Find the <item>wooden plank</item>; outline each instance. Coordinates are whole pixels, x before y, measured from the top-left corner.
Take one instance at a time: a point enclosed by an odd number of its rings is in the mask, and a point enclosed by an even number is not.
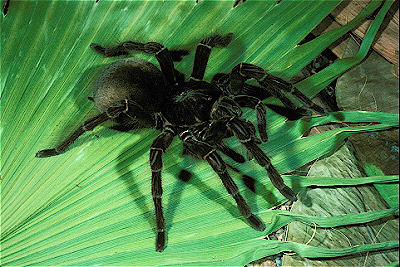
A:
[[[399,26],[399,16],[398,3],[396,2],[391,6],[385,19],[384,20],[375,43],[372,48],[383,56],[390,62],[398,66],[398,62],[399,44],[398,45],[399,34],[398,30]],[[319,35],[325,32],[345,24],[352,19],[358,14],[368,5],[370,1],[345,1],[337,7],[321,24],[314,29],[312,33],[315,35]],[[358,39],[362,39],[365,35],[372,21],[373,20],[367,20],[358,27],[353,30],[351,34],[347,34],[342,38],[330,47],[335,54],[340,58],[343,56],[347,41],[349,38]]]

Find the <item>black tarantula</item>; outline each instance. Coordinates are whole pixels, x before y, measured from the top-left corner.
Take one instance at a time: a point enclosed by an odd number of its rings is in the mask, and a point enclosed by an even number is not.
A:
[[[254,158],[258,164],[265,168],[272,183],[287,199],[296,200],[295,193],[287,186],[264,152],[257,145],[267,141],[265,107],[262,101],[271,95],[278,98],[288,110],[301,110],[283,94],[289,92],[309,110],[313,110],[322,115],[326,114],[324,109],[315,104],[290,83],[268,74],[260,67],[246,63],[241,63],[235,66],[230,73],[217,73],[210,83],[203,80],[208,60],[213,47],[225,47],[232,41],[233,34],[215,35],[202,39],[196,49],[192,73],[189,79],[185,80],[182,74],[175,69],[173,62],[177,53],[170,52],[165,46],[155,42],[142,43],[127,41],[113,47],[105,47],[92,43],[91,48],[96,52],[107,57],[129,55],[130,50],[154,54],[162,70],[146,60],[131,57],[120,59],[110,64],[102,73],[96,83],[93,97],[89,97],[102,113],[86,121],[60,145],[53,149],[37,151],[36,157],[48,157],[63,153],[79,136],[106,121],[110,120],[117,123],[110,128],[120,131],[127,131],[139,127],[153,127],[162,130],[150,146],[150,164],[152,172],[152,195],[155,207],[157,235],[156,250],[161,252],[164,248],[166,235],[162,206],[162,187],[161,182],[162,156],[176,135],[181,139],[185,153],[207,161],[220,178],[223,185],[236,202],[239,211],[253,228],[260,231],[265,229],[263,222],[251,212],[248,205],[240,193],[237,186],[227,171],[227,165],[217,152],[219,151],[240,163],[245,161],[244,157],[224,144],[224,139],[235,136],[246,149],[249,159]],[[256,110],[258,131],[261,138],[256,137],[256,127],[248,120],[241,118],[243,108],[250,108]],[[260,86],[249,85],[246,81],[253,78]]]

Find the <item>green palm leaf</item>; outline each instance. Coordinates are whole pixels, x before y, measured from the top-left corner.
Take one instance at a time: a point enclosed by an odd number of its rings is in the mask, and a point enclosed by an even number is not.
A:
[[[296,45],[341,1],[282,1],[278,5],[273,1],[248,1],[233,10],[231,1],[204,1],[197,5],[192,1],[115,1],[42,1],[11,2],[9,13],[1,20],[1,61],[2,203],[2,265],[163,265],[186,264],[243,265],[253,260],[282,251],[292,250],[306,257],[324,256],[329,257],[398,246],[395,241],[339,250],[329,250],[288,242],[271,242],[261,237],[293,219],[306,221],[310,218],[290,214],[278,215],[268,209],[285,200],[271,184],[263,169],[253,162],[238,165],[227,160],[242,172],[254,177],[257,182],[257,194],[250,193],[240,181],[238,175],[232,174],[251,207],[268,225],[266,232],[261,233],[250,228],[239,214],[232,200],[207,164],[181,155],[181,145],[176,139],[164,158],[163,183],[164,195],[163,199],[168,235],[168,246],[163,253],[155,253],[155,224],[150,188],[148,157],[149,146],[158,133],[152,130],[142,130],[129,133],[116,133],[102,126],[83,136],[63,155],[47,159],[34,158],[36,151],[54,146],[83,121],[97,112],[87,99],[96,76],[103,66],[114,60],[99,57],[88,48],[90,43],[115,44],[122,40],[157,41],[171,48],[186,48],[192,51],[201,39],[213,32],[234,33],[235,39],[228,48],[213,51],[206,75],[207,80],[216,72],[229,72],[232,67],[243,61],[259,65],[278,76],[289,78],[305,66],[326,47],[378,8],[382,2],[374,0],[353,22],[301,46]],[[268,124],[271,141],[262,146],[280,173],[286,173],[335,150],[342,145],[346,137],[356,132],[381,130],[398,126],[398,116],[392,114],[354,111],[336,113],[326,117],[305,118],[295,122],[290,122],[268,110]],[[391,2],[385,1],[356,57],[339,61],[326,70],[299,83],[298,87],[311,96],[321,90],[327,83],[358,62],[366,53]],[[396,208],[362,215],[351,215],[344,220],[340,218],[314,218],[321,222],[320,228],[370,221],[394,213]],[[303,133],[313,126],[337,121],[342,122],[377,122],[369,126],[347,127],[304,138]],[[286,176],[287,183],[297,191],[308,185],[324,185],[330,179],[322,178],[312,181]],[[193,52],[176,66],[182,72],[190,75]],[[187,184],[175,179],[182,168],[195,174]],[[392,182],[392,178],[377,176],[368,182]],[[240,152],[245,152],[234,139],[228,142]],[[155,62],[154,58],[140,54],[134,55]],[[350,184],[361,184],[355,178]],[[251,118],[255,115],[250,112],[245,115]]]

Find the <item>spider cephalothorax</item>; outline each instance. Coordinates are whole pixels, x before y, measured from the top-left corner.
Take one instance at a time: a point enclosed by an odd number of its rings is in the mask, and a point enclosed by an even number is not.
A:
[[[203,80],[209,56],[213,47],[225,47],[231,42],[233,34],[226,35],[214,35],[203,39],[197,47],[191,77],[187,80],[183,80],[183,75],[175,69],[172,54],[165,46],[155,42],[143,43],[128,41],[113,47],[105,47],[95,44],[90,45],[97,53],[110,57],[128,55],[130,50],[154,54],[160,66],[161,71],[153,64],[145,60],[137,58],[124,58],[111,63],[102,73],[96,83],[93,97],[89,97],[102,113],[86,121],[69,137],[60,145],[53,149],[42,150],[37,153],[36,157],[47,157],[61,154],[82,134],[109,120],[116,122],[112,129],[126,131],[139,127],[153,127],[162,130],[150,146],[150,162],[152,173],[152,194],[155,207],[157,235],[156,246],[157,251],[163,251],[165,244],[165,227],[161,199],[162,195],[161,176],[163,154],[176,136],[182,141],[185,153],[207,161],[220,178],[227,191],[236,201],[239,211],[253,228],[260,231],[265,229],[263,222],[252,213],[227,170],[226,164],[217,151],[219,151],[238,162],[245,162],[244,157],[224,144],[224,139],[234,136],[247,150],[249,157],[265,168],[272,183],[284,196],[291,200],[296,200],[294,192],[287,186],[266,155],[257,145],[267,141],[265,110],[262,100],[272,95],[280,100],[288,110],[298,110],[296,106],[285,96],[285,92],[290,93],[308,108],[320,114],[325,114],[324,109],[316,105],[290,83],[268,74],[260,67],[246,63],[241,63],[234,67],[231,72],[226,74],[220,73],[216,74],[210,83]],[[241,117],[243,107],[256,110],[259,139],[256,135],[256,128],[251,122]],[[250,79],[255,79],[260,86],[249,85],[245,82]]]

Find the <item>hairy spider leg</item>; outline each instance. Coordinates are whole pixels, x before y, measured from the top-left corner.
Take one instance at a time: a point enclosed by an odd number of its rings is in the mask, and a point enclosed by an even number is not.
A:
[[[111,47],[104,47],[98,44],[94,43],[93,42],[90,46],[95,52],[102,55],[106,57],[112,57],[125,56],[129,55],[129,51],[124,47],[124,43],[121,43],[115,46]]]
[[[214,120],[212,124],[219,125],[219,132],[224,132],[223,128],[229,132],[231,137],[233,135],[231,131],[226,128],[226,119],[229,119],[233,117],[240,117],[242,114],[242,110],[240,104],[235,101],[232,97],[225,96],[221,96],[214,104],[212,108],[210,116],[212,120]],[[259,121],[258,125],[262,124],[262,120],[265,120],[265,112],[263,117],[259,113],[257,117]],[[246,150],[247,154],[247,159],[250,160],[253,158],[251,154],[248,150]],[[255,137],[255,130],[254,132],[254,136],[253,140],[257,143],[262,143],[259,139]],[[260,126],[261,130],[265,132],[261,135],[265,137],[267,131]],[[211,126],[210,128],[207,132],[211,132]],[[225,133],[226,138],[229,136]],[[264,127],[266,129],[266,122]],[[211,138],[212,140],[216,138]]]
[[[257,66],[250,64],[244,63],[240,63],[233,68],[230,74],[230,84],[229,89],[234,95],[238,95],[241,91],[244,84],[246,80],[253,78],[267,91],[273,96],[277,98],[287,107],[291,109],[295,109],[298,107],[294,103],[279,90],[275,90],[275,87],[265,86],[266,82],[261,82],[267,77],[267,73],[261,68]]]
[[[107,111],[100,114],[92,118],[87,120],[76,130],[63,142],[58,146],[56,148],[52,149],[41,150],[36,153],[35,157],[40,157],[40,158],[53,156],[61,154],[80,136],[87,131],[90,131],[104,122],[117,117],[126,107],[117,106],[119,107],[111,107],[107,109]]]
[[[286,81],[278,77],[277,77],[270,75],[269,78],[263,83],[267,84],[272,87],[276,90],[282,90],[292,95],[306,107],[312,110],[321,115],[327,115],[327,111],[322,107],[312,102],[312,100],[305,95],[294,86],[293,84]]]
[[[156,220],[157,235],[156,242],[156,249],[158,252],[162,252],[165,246],[166,233],[165,232],[165,225],[162,207],[162,182],[161,173],[163,164],[162,163],[162,155],[169,146],[173,139],[176,134],[170,124],[165,124],[163,130],[156,138],[153,142],[150,148],[150,164],[152,172],[152,196],[155,208]]]
[[[211,114],[211,118],[216,119],[223,117],[240,117],[242,114],[242,107],[252,108],[256,110],[256,115],[258,123],[258,127],[260,136],[263,142],[266,142],[268,138],[266,131],[266,110],[264,105],[261,100],[255,97],[244,95],[237,96],[231,97],[224,96],[220,97],[215,103],[212,109]]]
[[[275,188],[277,188],[281,194],[290,200],[295,201],[297,200],[295,194],[290,187],[284,184],[284,181],[267,156],[257,145],[255,140],[255,128],[253,124],[249,121],[235,117],[231,117],[227,123],[227,127],[231,130],[236,137],[246,148],[251,154],[260,166],[265,168],[271,181]]]
[[[233,160],[239,163],[245,163],[245,158],[234,150],[226,145],[223,140],[233,135],[228,131],[224,122],[216,120],[211,120],[213,121],[208,121],[204,123],[198,124],[190,128],[191,132],[194,134],[197,139],[207,143],[211,145],[224,154],[229,157]]]
[[[227,171],[226,164],[212,146],[204,142],[201,142],[195,139],[193,135],[189,131],[185,131],[178,134],[183,143],[185,150],[191,154],[208,162],[214,171],[217,173],[221,180],[228,193],[233,197],[236,202],[238,209],[242,216],[244,216],[250,225],[255,229],[259,231],[264,231],[265,229],[264,223],[255,215],[251,212],[249,206],[241,195],[237,186]]]
[[[231,95],[235,99],[236,96],[239,97],[237,100],[241,107],[246,107],[256,109],[257,106],[258,114],[257,118],[259,119],[258,124],[261,139],[265,142],[268,137],[266,133],[263,129],[265,124],[266,129],[266,122],[264,118],[260,117],[264,112],[265,107],[257,104],[260,103],[254,100],[258,99],[262,104],[262,101],[273,95],[265,89],[259,86],[252,85],[240,80],[233,82],[234,91],[232,93],[231,86],[230,73],[218,73],[213,76],[211,83],[216,86],[226,95]],[[294,109],[289,108],[271,104],[267,104],[265,105],[275,112],[291,120],[295,120],[299,119],[304,116],[308,116],[312,114],[308,110],[298,107]],[[255,99],[246,99],[245,95]]]
[[[275,112],[291,120],[296,120],[301,118],[305,116],[310,116],[311,112],[306,109],[297,106],[295,110],[287,107],[273,104],[263,104]],[[262,101],[273,95],[264,88],[243,82],[241,90],[237,97],[248,96],[253,97]],[[220,88],[224,93],[229,95],[231,93],[228,91],[229,87],[229,83],[230,79],[229,74],[217,73],[213,78],[212,83]],[[254,103],[254,101],[243,101],[237,100],[241,107],[247,107],[251,108],[247,102]]]
[[[245,2],[247,0],[236,0],[234,4],[233,8],[235,8],[239,5]]]
[[[149,54],[155,55],[156,58],[160,65],[161,70],[169,84],[172,85],[176,83],[176,71],[174,66],[173,59],[168,49],[164,46],[156,42],[140,43],[131,41],[127,41],[117,45],[113,47],[104,47],[100,45],[92,43],[90,46],[94,51],[107,57],[112,57],[124,55],[129,55],[130,50],[142,52]]]
[[[200,41],[200,42],[196,49],[193,68],[192,73],[190,77],[191,80],[199,81],[203,79],[208,61],[211,51],[213,47],[225,47],[232,41],[233,35],[232,33],[229,33],[225,35],[215,35],[207,37]]]
[[[269,74],[262,68],[252,64],[244,63],[240,63],[233,68],[230,74],[230,89],[235,95],[239,94],[242,87],[246,80],[253,78],[264,88],[275,97],[279,99],[286,107],[296,110],[297,106],[287,97],[281,92],[283,91],[292,94],[295,98],[301,102],[305,107],[314,111],[322,115],[326,115],[327,113],[325,109],[315,104],[295,87],[290,83]]]
[[[215,147],[224,154],[229,157],[233,160],[239,163],[243,163],[245,162],[245,158],[240,154],[228,146],[223,143],[219,143],[221,144],[216,144]]]
[[[258,130],[260,137],[263,142],[267,142],[268,138],[266,127],[267,123],[266,122],[266,110],[264,105],[261,100],[255,97],[246,95],[239,95],[232,98],[242,107],[244,107],[254,109],[256,112],[257,124]]]

